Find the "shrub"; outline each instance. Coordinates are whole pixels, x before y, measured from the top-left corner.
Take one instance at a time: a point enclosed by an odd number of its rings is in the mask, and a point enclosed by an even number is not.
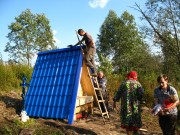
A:
[[[0,83],[1,81],[0,90],[2,91],[6,91],[14,88],[16,89],[20,89],[20,83],[22,83],[22,77],[25,76],[26,76],[29,83],[33,69],[31,66],[30,69],[27,65],[15,64],[10,63],[12,64],[7,63],[9,64],[0,63]]]

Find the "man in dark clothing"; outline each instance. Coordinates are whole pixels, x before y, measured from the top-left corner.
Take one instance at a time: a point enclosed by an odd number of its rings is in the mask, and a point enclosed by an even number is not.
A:
[[[106,87],[107,81],[106,77],[105,77],[103,72],[101,70],[98,74],[97,80],[98,80],[99,87],[102,88],[102,92],[103,98],[105,101],[106,108],[108,109],[108,103],[109,97]]]
[[[91,70],[91,74],[96,76],[97,74],[97,70],[95,65],[94,56],[96,52],[96,49],[95,44],[93,40],[91,35],[86,32],[82,29],[79,29],[78,32],[79,35],[84,37],[82,39],[82,41],[81,39],[78,43],[74,44],[77,45],[81,44],[84,40],[85,42],[86,47],[83,49],[84,53],[84,57],[86,64]]]

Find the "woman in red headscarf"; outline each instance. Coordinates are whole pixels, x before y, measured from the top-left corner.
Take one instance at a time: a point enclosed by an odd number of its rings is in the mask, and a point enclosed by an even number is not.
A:
[[[121,98],[121,108],[120,112],[121,126],[123,128],[125,128],[128,135],[131,135],[132,133],[137,134],[139,129],[142,127],[141,115],[141,111],[140,102],[142,98],[144,91],[141,85],[137,80],[137,76],[138,76],[136,71],[130,71],[126,76],[127,79],[123,82],[121,84],[113,100],[116,102],[120,100]]]

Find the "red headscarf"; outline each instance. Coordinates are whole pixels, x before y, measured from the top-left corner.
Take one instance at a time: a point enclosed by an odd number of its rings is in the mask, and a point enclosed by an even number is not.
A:
[[[137,72],[136,71],[132,71],[128,73],[126,77],[128,78],[126,79],[130,79],[137,80]]]

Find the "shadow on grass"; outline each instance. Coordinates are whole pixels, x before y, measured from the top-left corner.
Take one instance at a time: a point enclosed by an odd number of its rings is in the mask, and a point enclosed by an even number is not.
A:
[[[57,128],[58,128],[62,131],[64,131],[62,132],[68,135],[71,134],[71,135],[76,134],[83,134],[88,135],[86,134],[91,135],[98,135],[96,133],[90,130],[82,128],[75,127],[70,125],[61,125],[57,124],[54,122],[53,122],[47,121],[49,122],[44,122],[45,125],[51,126]]]

